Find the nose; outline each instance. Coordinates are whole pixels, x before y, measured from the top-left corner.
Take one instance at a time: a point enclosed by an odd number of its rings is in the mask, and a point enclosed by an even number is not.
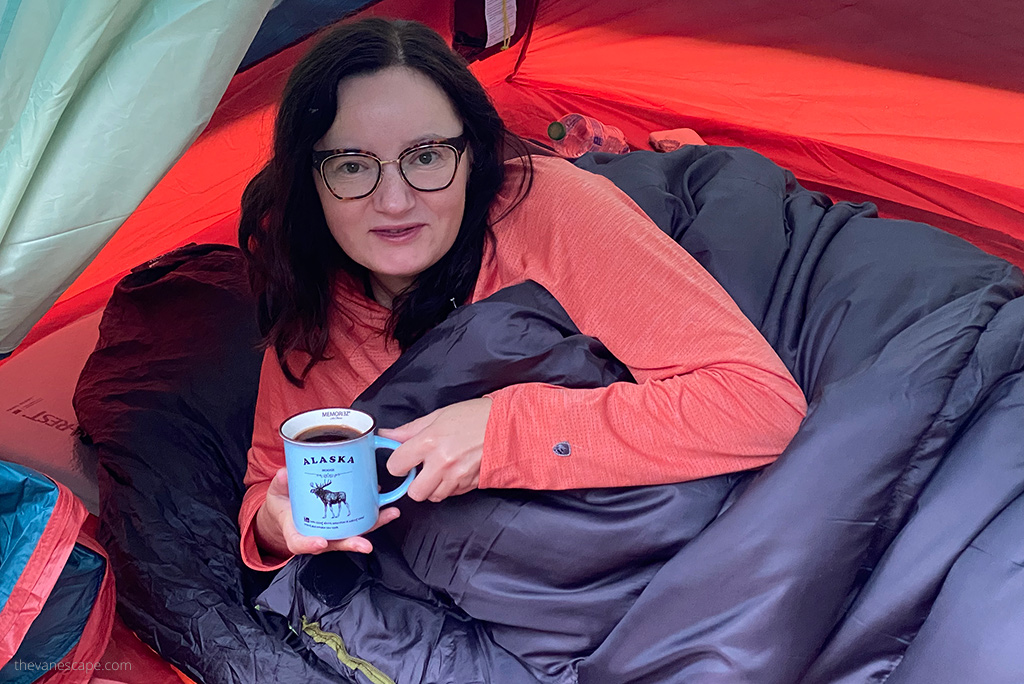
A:
[[[415,190],[406,183],[395,163],[383,164],[380,181],[378,187],[372,196],[376,209],[382,213],[398,215],[409,211],[415,204]]]

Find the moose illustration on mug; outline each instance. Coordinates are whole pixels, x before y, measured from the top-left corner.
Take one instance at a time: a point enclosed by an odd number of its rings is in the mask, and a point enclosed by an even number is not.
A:
[[[350,516],[351,512],[346,500],[346,495],[344,491],[332,491],[326,489],[334,480],[327,480],[321,484],[311,483],[311,488],[310,492],[319,498],[324,505],[324,516],[326,517],[330,508],[333,511],[334,506],[338,506],[337,512],[330,517],[337,518],[340,514],[340,505],[344,504],[346,509],[346,516]]]

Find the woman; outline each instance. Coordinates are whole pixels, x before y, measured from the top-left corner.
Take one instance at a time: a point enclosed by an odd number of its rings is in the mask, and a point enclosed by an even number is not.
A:
[[[297,534],[291,519],[282,445],[276,430],[285,417],[313,407],[348,405],[406,349],[456,307],[483,299],[506,286],[533,279],[554,295],[581,331],[600,340],[638,380],[597,389],[569,390],[536,383],[511,386],[487,396],[454,404],[383,434],[404,443],[388,460],[388,471],[399,475],[420,466],[408,496],[436,502],[478,488],[562,489],[676,482],[762,466],[777,457],[792,438],[807,408],[802,394],[777,356],[715,281],[614,186],[559,159],[523,155],[503,164],[506,148],[517,146],[478,82],[439,36],[420,24],[372,19],[335,29],[294,68],[277,118],[272,159],[250,184],[244,196],[240,238],[260,304],[266,346],[241,519],[243,560],[256,569],[275,569],[294,554],[341,550],[369,552],[372,546],[363,536],[333,542]],[[383,509],[377,526],[397,518],[396,509]]]

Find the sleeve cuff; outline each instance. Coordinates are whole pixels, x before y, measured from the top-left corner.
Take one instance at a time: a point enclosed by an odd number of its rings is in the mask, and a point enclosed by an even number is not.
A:
[[[255,537],[255,518],[266,497],[270,481],[255,484],[248,489],[243,500],[239,516],[241,536],[240,549],[242,559],[246,566],[256,571],[276,571],[286,564],[292,557],[282,558],[266,556],[258,548]]]
[[[478,487],[482,489],[495,488],[502,488],[506,483],[501,473],[507,470],[507,461],[500,446],[508,443],[508,423],[502,418],[507,414],[509,398],[509,387],[484,395],[492,400],[488,421],[486,427]]]
[[[569,448],[568,436],[548,427],[546,423],[564,414],[565,388],[539,383],[527,383],[510,386],[486,395],[493,400],[485,435],[479,482],[480,489],[493,488],[499,489],[520,488],[539,490],[559,490],[588,485],[578,460],[562,459],[561,447]],[[524,422],[537,428],[524,430],[519,425]]]

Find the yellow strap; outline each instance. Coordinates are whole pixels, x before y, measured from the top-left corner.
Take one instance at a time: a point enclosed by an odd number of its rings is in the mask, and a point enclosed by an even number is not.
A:
[[[506,50],[510,47],[511,35],[509,29],[509,22],[507,10],[507,0],[502,0],[503,31],[503,41],[500,50]]]
[[[340,635],[321,630],[318,622],[310,623],[304,614],[301,618],[301,629],[317,643],[325,644],[336,652],[339,661],[351,670],[361,672],[374,684],[396,684],[393,680],[367,661],[349,654]]]

